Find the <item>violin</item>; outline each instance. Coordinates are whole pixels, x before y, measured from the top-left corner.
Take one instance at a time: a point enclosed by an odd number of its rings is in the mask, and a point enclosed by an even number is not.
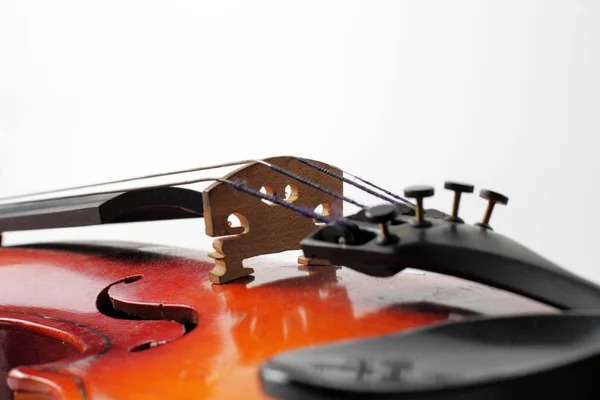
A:
[[[489,204],[481,222],[468,224],[459,217],[460,196],[474,192],[474,186],[457,182],[444,183],[455,195],[450,213],[424,208],[424,200],[435,193],[432,186],[411,186],[401,196],[327,163],[296,157],[275,157],[135,178],[0,200],[0,232],[7,232],[110,224],[117,230],[122,224],[191,218],[204,219],[205,234],[215,239],[210,252],[138,242],[54,242],[0,247],[0,398],[21,400],[196,399],[526,399],[565,394],[573,398],[596,398],[599,390],[594,381],[600,347],[600,287],[565,270],[491,228],[493,207],[508,204],[508,197],[486,189],[479,193]],[[344,195],[344,185],[352,185],[376,197],[379,205],[367,206]],[[176,180],[171,177],[228,166],[237,168],[223,176]],[[279,262],[265,255],[301,249],[297,262]],[[200,182],[213,182],[200,192],[185,186]],[[168,175],[169,183],[152,184],[147,181]],[[361,209],[353,214],[344,213],[345,203]]]

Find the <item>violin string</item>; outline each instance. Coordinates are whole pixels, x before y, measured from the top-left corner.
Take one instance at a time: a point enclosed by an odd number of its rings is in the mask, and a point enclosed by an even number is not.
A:
[[[216,177],[211,177],[207,178],[200,178],[188,180],[184,180],[167,184],[147,185],[135,187],[131,187],[126,189],[119,189],[109,190],[101,193],[106,194],[122,193],[124,191],[146,190],[149,189],[156,189],[168,186],[181,186],[204,182],[220,182],[231,186],[238,191],[244,192],[250,195],[284,207],[302,215],[308,218],[312,218],[320,222],[327,223],[331,221],[330,219],[313,211],[297,206],[284,200],[277,196],[266,194],[251,188],[243,183]],[[74,195],[64,198],[74,198],[87,195]]]
[[[352,174],[345,171],[343,172],[355,179],[359,180],[368,185],[375,188],[380,191],[389,195],[399,200],[412,207],[412,208],[416,208],[414,204],[408,200],[398,195],[379,186],[367,180]]]
[[[110,185],[148,179],[180,174],[203,171],[204,170],[215,169],[246,164],[256,161],[254,160],[241,160],[232,162],[217,164],[206,166],[174,171],[163,173],[150,174],[144,176],[127,178],[111,181],[64,188],[18,195],[4,197],[0,197],[0,201],[15,200],[31,197],[66,192],[77,190],[86,189]],[[115,192],[120,192],[124,190],[119,190]]]
[[[365,206],[308,180],[290,172],[261,160],[253,159],[247,160],[243,160],[217,164],[206,166],[173,171],[165,173],[148,174],[143,176],[127,178],[112,181],[71,187],[67,188],[44,191],[12,196],[0,197],[1,202],[12,200],[17,200],[27,198],[73,191],[130,182],[181,174],[204,171],[204,170],[215,169],[252,163],[255,162],[265,165],[277,172],[284,174],[292,178],[331,195],[338,199],[343,200],[365,209]],[[119,192],[128,189],[122,189],[115,192]],[[84,193],[86,195],[95,193]]]
[[[392,203],[399,204],[399,200],[410,205],[414,207],[412,203],[405,199],[399,196],[395,195],[394,196],[396,199],[385,196],[372,190],[365,186],[353,181],[322,166],[303,158],[298,157],[294,157],[294,159],[310,167],[344,182],[363,190],[363,191],[381,199]],[[352,176],[354,176],[344,171],[342,172]]]
[[[304,217],[311,218],[320,222],[327,223],[331,221],[330,219],[313,211],[294,205],[280,198],[281,197],[265,194],[252,188],[242,183],[233,181],[221,180],[221,182],[227,183],[233,186],[237,190],[244,192],[248,194],[279,205],[283,206],[304,216]]]
[[[275,165],[262,160],[253,159],[219,164],[183,170],[174,171],[166,173],[152,174],[134,178],[127,178],[119,180],[102,183],[72,187],[63,189],[48,191],[38,192],[30,194],[0,198],[1,202],[21,199],[27,197],[31,197],[50,194],[54,194],[71,191],[109,185],[129,182],[173,175],[177,175],[185,173],[198,172],[204,170],[214,169],[251,163],[254,162],[262,164],[275,171],[330,195],[333,197],[357,206],[364,209],[366,206],[338,193],[309,180]],[[126,190],[125,188],[118,191]]]
[[[177,170],[165,173],[150,174],[138,177],[128,178],[100,183],[84,185],[48,191],[40,191],[23,195],[8,196],[0,198],[0,202],[15,200],[45,195],[54,194],[78,190],[136,181],[181,174],[240,165],[247,164],[254,162],[263,164],[273,170],[330,195],[335,198],[345,201],[364,209],[366,206],[358,202],[300,176],[275,165],[262,160],[250,159],[212,165],[181,170]],[[334,178],[345,180],[345,178],[335,173]],[[119,192],[127,189],[114,190],[114,192]],[[101,193],[113,193],[104,191]],[[293,157],[296,159],[300,160],[299,158]],[[300,159],[307,161],[306,159]]]
[[[274,171],[289,177],[297,181],[312,187],[318,190],[328,194],[333,197],[337,199],[342,200],[359,207],[365,209],[367,206],[360,203],[336,192],[301,176],[289,171],[282,168],[276,165],[260,160],[255,161],[268,167]]]
[[[342,172],[347,175],[366,184],[404,203],[413,208],[416,206],[413,203],[406,199],[369,181],[358,176],[350,173],[344,170]],[[338,175],[338,179],[342,179],[343,181],[359,188],[371,194],[381,198],[378,194],[373,193],[369,190],[363,186],[355,182],[333,172],[328,170],[325,168],[308,160],[295,157],[299,161],[304,163],[325,173]]]

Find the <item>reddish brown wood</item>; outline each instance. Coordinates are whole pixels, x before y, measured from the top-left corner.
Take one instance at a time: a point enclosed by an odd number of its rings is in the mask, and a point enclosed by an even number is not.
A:
[[[5,317],[0,319],[0,372],[0,399],[11,398],[12,391],[8,387],[6,380],[9,371],[14,367],[49,363],[78,355],[80,351],[75,344],[58,337],[58,332],[50,332],[43,327],[15,321]]]
[[[11,368],[7,383],[20,400],[57,398],[62,399],[264,399],[258,381],[258,368],[265,359],[281,351],[343,339],[373,336],[475,314],[499,314],[555,311],[550,308],[514,295],[453,278],[404,272],[392,278],[376,279],[339,267],[301,267],[257,260],[253,265],[255,275],[224,285],[212,285],[207,276],[215,262],[205,254],[176,249],[79,246],[61,249],[27,248],[0,248],[0,335],[22,348],[25,340],[38,347],[47,342],[50,346],[20,358],[4,357]],[[129,314],[156,320],[124,319]],[[103,315],[97,307],[114,316]]]

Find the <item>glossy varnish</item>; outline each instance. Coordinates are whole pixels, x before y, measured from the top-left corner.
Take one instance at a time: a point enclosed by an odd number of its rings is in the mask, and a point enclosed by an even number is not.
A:
[[[17,399],[221,399],[226,398],[263,399],[257,370],[265,359],[279,352],[332,341],[368,337],[478,314],[501,314],[554,311],[550,308],[517,296],[457,279],[415,272],[402,273],[392,278],[376,279],[339,267],[301,267],[257,259],[248,264],[255,269],[254,275],[223,285],[213,285],[206,277],[215,264],[206,254],[175,249],[122,244],[82,245],[33,246],[22,248],[0,248],[0,346],[4,351],[4,369],[8,369],[8,386],[17,393]],[[8,350],[16,346],[25,349],[16,356]]]

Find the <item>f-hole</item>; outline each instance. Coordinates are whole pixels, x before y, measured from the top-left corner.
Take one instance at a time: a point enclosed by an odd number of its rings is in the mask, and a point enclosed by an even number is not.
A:
[[[122,302],[117,299],[110,296],[110,291],[111,287],[121,284],[132,284],[142,279],[143,275],[134,275],[115,282],[111,284],[101,291],[96,300],[97,309],[103,314],[111,318],[133,320],[154,320],[156,321],[163,320],[176,322],[184,326],[185,335],[197,327],[199,317],[197,312],[193,308],[182,306],[172,306],[160,304],[135,304]],[[151,340],[134,347],[128,350],[134,352],[146,350],[168,343],[164,341],[153,341]]]

